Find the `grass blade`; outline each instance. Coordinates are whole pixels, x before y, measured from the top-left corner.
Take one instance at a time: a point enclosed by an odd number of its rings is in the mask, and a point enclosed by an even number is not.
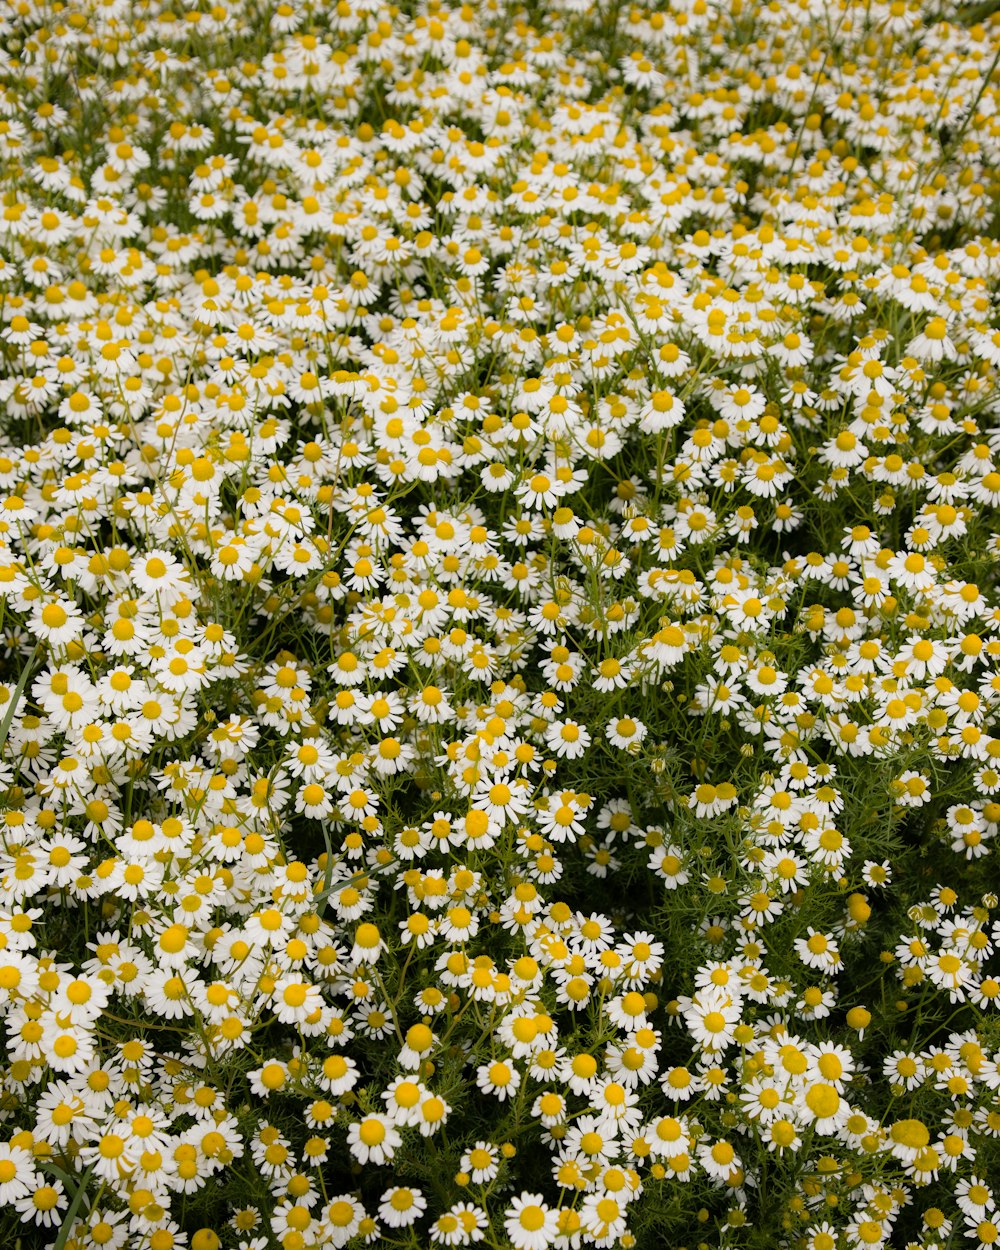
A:
[[[64,1250],[68,1237],[76,1218],[77,1212],[86,1194],[86,1187],[96,1165],[95,1161],[81,1176],[65,1216],[60,1227],[59,1233],[50,1250]]]
[[[3,717],[0,721],[0,753],[3,750],[16,710],[33,669],[41,644],[37,642],[31,654],[26,662],[12,694]]]

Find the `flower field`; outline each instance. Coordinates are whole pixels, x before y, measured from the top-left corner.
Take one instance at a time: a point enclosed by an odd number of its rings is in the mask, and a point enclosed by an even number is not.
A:
[[[564,0],[470,3],[291,0],[3,0],[0,15],[0,1245],[16,1250],[309,1250],[316,1248],[539,1250],[984,1250],[1000,1242],[1000,469],[1000,15],[932,0]]]

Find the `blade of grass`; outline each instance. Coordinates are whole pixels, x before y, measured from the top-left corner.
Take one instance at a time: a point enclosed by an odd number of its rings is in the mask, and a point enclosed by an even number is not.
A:
[[[332,883],[333,861],[332,846],[328,830],[324,821],[321,826],[325,849],[326,857],[324,875],[323,890],[317,901],[320,905],[318,909],[321,917],[325,909],[326,902],[330,895]]]
[[[51,1250],[64,1250],[67,1241],[79,1208],[86,1195],[86,1186],[96,1166],[96,1160],[81,1176],[65,1216],[60,1227],[59,1233],[53,1245]]]
[[[323,890],[314,898],[320,917],[325,910],[326,903],[332,894],[338,893],[352,885],[355,881],[360,880],[368,875],[363,869],[352,873],[351,877],[334,887],[332,881],[334,859],[328,831],[324,825],[322,830],[326,852],[326,860],[324,873]]]
[[[38,1168],[51,1174],[63,1183],[69,1193],[74,1193],[78,1185],[76,1177],[54,1163],[50,1160],[46,1159],[37,1159],[34,1163]]]
[[[34,667],[35,661],[41,646],[40,641],[35,646],[23,669],[10,698],[3,717],[0,721],[0,753],[4,748],[17,706],[21,698]]]

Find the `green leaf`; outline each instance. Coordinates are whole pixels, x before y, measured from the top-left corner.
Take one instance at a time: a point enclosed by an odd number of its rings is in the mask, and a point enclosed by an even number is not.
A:
[[[35,1165],[42,1170],[50,1173],[63,1183],[69,1193],[73,1194],[77,1190],[78,1184],[76,1177],[68,1173],[62,1168],[46,1159],[40,1159],[35,1161]]]
[[[35,647],[25,664],[8,704],[0,725],[0,753],[3,750],[15,712],[33,669],[36,657],[41,647],[41,643],[36,643]]]
[[[86,1194],[86,1187],[96,1165],[96,1160],[81,1176],[65,1216],[60,1227],[59,1233],[51,1250],[64,1250],[70,1232],[76,1218],[77,1212]]]

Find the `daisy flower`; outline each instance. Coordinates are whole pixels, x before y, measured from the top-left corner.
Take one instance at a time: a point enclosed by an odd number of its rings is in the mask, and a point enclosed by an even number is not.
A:
[[[402,1139],[387,1116],[377,1113],[368,1116],[362,1120],[353,1122],[348,1129],[348,1146],[353,1157],[361,1164],[371,1163],[378,1165],[388,1162],[402,1143]]]

